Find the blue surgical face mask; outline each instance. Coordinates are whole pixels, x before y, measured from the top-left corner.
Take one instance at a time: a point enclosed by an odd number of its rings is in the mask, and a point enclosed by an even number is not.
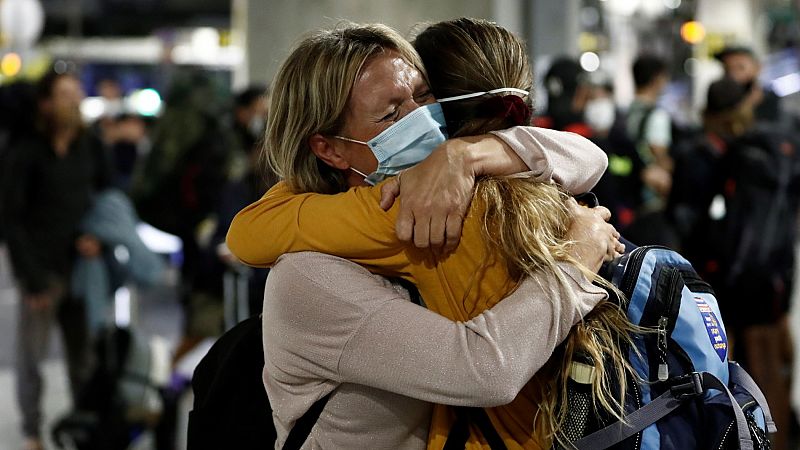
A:
[[[446,123],[441,107],[437,102],[416,109],[369,141],[365,142],[339,136],[333,137],[347,141],[367,145],[375,156],[378,162],[378,166],[374,173],[367,175],[351,167],[353,171],[365,177],[365,182],[373,186],[390,176],[396,175],[402,170],[413,166],[424,160],[437,147],[447,139]]]

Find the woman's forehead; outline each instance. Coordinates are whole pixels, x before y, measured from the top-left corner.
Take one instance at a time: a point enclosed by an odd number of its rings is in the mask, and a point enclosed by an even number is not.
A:
[[[420,72],[401,57],[399,53],[392,51],[388,51],[375,55],[367,60],[359,74],[351,91],[349,102],[351,107],[368,107],[381,108],[394,103],[401,103],[409,99],[413,99],[415,90],[425,83]]]

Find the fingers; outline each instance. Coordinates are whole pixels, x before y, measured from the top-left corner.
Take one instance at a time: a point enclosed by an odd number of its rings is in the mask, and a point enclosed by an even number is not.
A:
[[[414,226],[415,226],[413,214],[410,210],[401,207],[396,222],[396,234],[399,240],[407,243],[411,241],[414,231]]]
[[[603,218],[603,220],[607,222],[609,221],[611,217],[611,213],[609,209],[603,206],[598,206],[592,209]]]
[[[430,224],[430,239],[429,243],[431,247],[441,247],[445,244],[446,240],[446,223],[447,217],[440,216],[436,216],[431,219]]]
[[[580,206],[574,198],[575,197],[569,197],[566,202],[567,207],[573,215],[577,214],[580,210],[579,211]]]
[[[625,253],[625,245],[619,241],[619,233],[612,226],[611,229],[609,244],[607,250],[606,261],[612,261]]]
[[[381,192],[382,194],[380,202],[380,207],[385,211],[389,210],[400,193],[400,188],[399,177],[396,177],[385,183],[381,188]]]
[[[430,219],[422,220],[417,219],[414,224],[413,231],[413,237],[414,245],[419,248],[425,248],[429,247],[430,243]]]
[[[457,247],[460,240],[463,223],[463,218],[459,215],[451,215],[447,217],[446,226],[446,237],[445,250],[448,252],[453,251]]]

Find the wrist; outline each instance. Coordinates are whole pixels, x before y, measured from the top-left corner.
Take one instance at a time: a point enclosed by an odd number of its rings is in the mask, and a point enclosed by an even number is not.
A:
[[[465,176],[474,177],[481,175],[482,165],[480,148],[476,144],[474,137],[463,137],[447,140],[441,149],[444,153],[444,157],[449,171],[460,173]]]
[[[501,170],[505,154],[504,143],[498,138],[492,135],[480,135],[460,139],[460,144],[458,149],[463,160],[466,168],[475,176],[506,175],[505,171]]]

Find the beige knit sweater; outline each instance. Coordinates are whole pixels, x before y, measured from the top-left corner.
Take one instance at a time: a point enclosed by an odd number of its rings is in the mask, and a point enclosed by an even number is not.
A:
[[[576,268],[562,263],[561,268],[571,285],[569,290],[562,289],[552,275],[526,279],[517,291],[494,307],[466,323],[454,323],[409,301],[407,293],[384,279],[349,261],[323,254],[306,252],[284,255],[273,268],[267,281],[263,315],[265,360],[264,379],[278,433],[277,449],[281,446],[293,424],[318,399],[335,389],[304,449],[425,449],[432,402],[457,405],[492,406],[508,403],[543,364],[572,327],[606,295],[604,291],[588,282]]]

